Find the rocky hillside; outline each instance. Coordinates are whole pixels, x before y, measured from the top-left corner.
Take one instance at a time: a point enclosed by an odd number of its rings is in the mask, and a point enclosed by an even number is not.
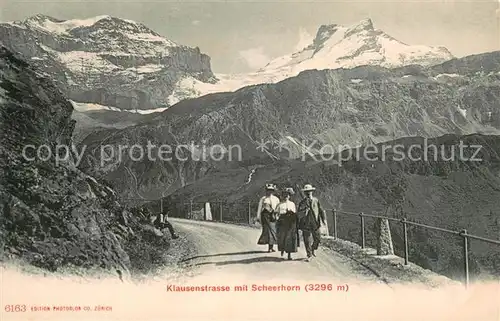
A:
[[[179,45],[161,36],[142,24],[109,16],[100,16],[82,20],[62,20],[42,15],[36,15],[21,21],[0,24],[0,37],[5,45],[12,51],[21,53],[24,59],[35,65],[50,76],[67,97],[75,101],[115,107],[128,110],[135,109],[151,109],[167,107],[190,95],[191,88],[182,88],[177,86],[178,81],[188,76],[202,83],[215,81],[210,66],[210,58],[198,49]]]
[[[127,113],[118,111],[97,109],[99,110],[89,110],[82,112],[75,110],[73,111],[72,118],[76,121],[73,133],[73,140],[75,143],[79,143],[91,133],[100,131],[107,128],[114,128],[121,129],[132,126],[138,123],[143,119],[143,115],[134,113]]]
[[[123,129],[107,129],[89,136],[83,143],[87,151],[82,167],[96,175],[110,180],[121,187],[120,193],[134,197],[158,197],[201,178],[208,171],[218,167],[212,162],[197,161],[192,157],[184,162],[175,157],[170,161],[153,160],[145,156],[141,161],[131,161],[129,151],[124,149],[118,154],[118,146],[139,144],[145,153],[149,142],[157,146],[166,144],[175,152],[176,147],[185,144],[198,146],[181,149],[181,153],[197,155],[206,149],[205,155],[210,155],[210,146],[220,144],[227,148],[237,145],[241,147],[241,160],[254,162],[261,157],[293,159],[311,153],[330,153],[345,144],[352,147],[367,143],[387,141],[406,136],[436,137],[445,134],[500,133],[500,71],[498,63],[500,51],[462,59],[432,67],[410,66],[393,69],[366,66],[349,69],[307,71],[278,83],[245,87],[233,93],[220,93],[180,102],[163,113],[149,115],[143,123]],[[115,153],[111,160],[101,163],[100,151],[102,145],[113,145]],[[238,158],[238,149],[233,149],[221,159]],[[267,141],[267,151],[258,151],[259,143]]]
[[[374,213],[413,220],[425,224],[456,230],[467,229],[469,233],[493,239],[500,240],[500,136],[468,135],[470,136],[447,135],[426,141],[421,137],[404,138],[382,144],[393,147],[382,154],[382,145],[378,145],[378,160],[372,161],[376,156],[372,153],[365,157],[361,148],[358,159],[354,150],[349,158],[345,151],[341,167],[333,161],[275,162],[209,173],[202,179],[175,192],[164,199],[164,207],[169,210],[171,216],[187,217],[189,210],[188,204],[192,199],[195,216],[202,214],[202,203],[211,202],[212,217],[220,219],[220,201],[223,200],[223,217],[225,221],[248,222],[248,202],[251,202],[251,216],[255,216],[258,198],[262,195],[264,183],[274,182],[280,189],[291,185],[297,192],[305,183],[311,183],[317,187],[317,194],[325,208],[357,213]],[[454,278],[461,279],[463,271],[461,239],[457,236],[411,226],[409,230],[410,250],[410,260],[423,267]],[[475,278],[478,274],[498,274],[500,270],[500,247],[472,240],[470,246],[470,269]],[[359,217],[338,214],[338,231],[341,238],[360,243],[360,228]],[[402,227],[392,221],[392,234],[397,255],[403,256]],[[367,243],[375,247],[374,220],[366,218]],[[414,161],[407,157],[403,159],[395,151],[395,146],[407,156],[411,145],[419,146],[411,151]],[[460,141],[466,146],[482,146],[476,156],[476,147],[464,148],[464,158],[460,159]],[[423,152],[425,144],[437,146],[437,153],[431,146],[428,150],[426,159]],[[332,211],[328,210],[329,225],[332,229]],[[295,201],[299,202],[301,195],[300,191],[295,197]],[[156,210],[160,204],[156,202],[150,205]]]
[[[54,271],[60,268],[74,266],[88,268],[116,269],[121,274],[136,271],[144,271],[165,259],[164,254],[169,245],[169,239],[151,226],[141,221],[117,202],[114,190],[76,168],[74,153],[65,154],[63,149],[56,150],[58,146],[72,146],[71,136],[74,125],[71,115],[73,111],[72,105],[47,77],[0,45],[0,260],[19,258],[30,264]],[[35,157],[30,148],[23,156],[23,148],[28,145],[45,146],[39,157]],[[56,162],[56,154],[65,161]]]

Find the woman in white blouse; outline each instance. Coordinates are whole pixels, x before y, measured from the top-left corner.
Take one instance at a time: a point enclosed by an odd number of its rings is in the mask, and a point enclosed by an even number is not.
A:
[[[273,195],[273,193],[277,188],[272,184],[266,184],[266,195],[261,198],[258,205],[257,216],[257,221],[261,222],[262,228],[262,232],[256,244],[263,245],[268,245],[268,252],[275,252],[274,246],[277,242],[276,219],[277,221],[276,207],[279,203],[279,198]]]
[[[281,200],[276,209],[278,216],[277,232],[278,244],[278,250],[281,251],[282,257],[285,251],[288,255],[288,260],[292,260],[291,253],[296,253],[299,246],[299,237],[297,225],[298,220],[295,203],[293,203],[290,199],[294,192],[293,188],[286,188],[282,194]]]

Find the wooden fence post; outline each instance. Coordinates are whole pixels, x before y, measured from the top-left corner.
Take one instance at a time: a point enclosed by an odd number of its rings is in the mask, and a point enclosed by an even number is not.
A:
[[[333,209],[333,235],[334,239],[337,239],[337,214],[335,209]]]
[[[463,238],[463,245],[464,265],[464,273],[465,283],[465,287],[468,288],[469,284],[469,271],[468,252],[468,240],[467,231],[468,230],[464,229],[460,232],[460,234]]]
[[[365,224],[364,215],[362,211],[359,215],[360,215],[361,235],[361,245],[364,250],[365,247]]]
[[[250,226],[251,224],[251,201],[248,201],[248,222]]]
[[[408,254],[408,225],[406,222],[406,217],[403,217],[401,220],[402,225],[403,223],[403,243],[405,254],[405,265],[408,265],[409,261]]]
[[[409,260],[408,243],[408,234],[407,227],[406,218],[403,218],[402,221],[403,226],[404,248],[404,257],[405,263],[403,264],[407,265],[409,264]]]

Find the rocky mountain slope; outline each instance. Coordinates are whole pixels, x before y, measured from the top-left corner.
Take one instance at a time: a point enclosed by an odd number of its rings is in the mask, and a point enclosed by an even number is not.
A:
[[[157,197],[195,181],[217,166],[238,166],[239,148],[242,162],[259,163],[262,157],[270,159],[282,158],[286,159],[301,158],[307,154],[330,153],[345,144],[352,147],[373,142],[381,142],[407,136],[435,137],[449,133],[460,134],[482,133],[499,134],[500,114],[498,108],[500,101],[500,51],[456,60],[432,67],[410,66],[392,69],[370,66],[336,70],[308,71],[275,84],[267,84],[245,87],[233,93],[219,93],[180,102],[163,113],[149,115],[146,120],[137,125],[123,129],[107,129],[89,136],[81,144],[86,147],[86,160],[80,165],[95,175],[110,180],[128,197]],[[146,155],[148,140],[153,146],[166,145],[172,149],[171,160],[159,160],[157,147],[152,158],[145,156],[140,161],[133,161],[127,148],[118,152],[119,145],[126,146],[138,145]],[[213,155],[218,156],[219,145],[228,149],[222,157],[223,161],[197,161],[197,156],[205,150],[206,158],[210,158],[210,147],[214,145]],[[100,152],[103,145],[114,146],[114,155],[102,163]],[[261,142],[266,142],[266,150],[257,150]],[[172,155],[179,145],[181,158]],[[185,161],[179,160],[186,155],[192,155]],[[225,163],[231,156],[234,162]],[[134,159],[141,152],[136,149]],[[183,143],[196,146],[182,147]]]
[[[187,76],[202,83],[215,81],[210,66],[210,58],[198,49],[177,44],[161,36],[142,24],[109,16],[100,16],[82,20],[62,20],[42,15],[36,15],[21,21],[0,23],[0,37],[5,45],[13,51],[21,53],[26,60],[34,64],[53,78],[60,89],[71,99],[77,102],[92,103],[128,110],[141,110],[167,107],[186,97],[190,97],[191,88],[182,88],[177,86],[177,82]]]
[[[79,143],[91,133],[100,131],[106,128],[113,128],[122,129],[134,125],[143,120],[143,116],[141,114],[131,113],[125,113],[120,111],[112,110],[96,109],[98,110],[89,110],[83,111],[74,110],[71,118],[76,121],[73,133],[73,140],[75,143]]]
[[[165,251],[169,245],[169,240],[162,233],[133,215],[118,202],[114,190],[76,168],[74,153],[67,154],[59,147],[72,146],[71,136],[74,125],[71,115],[73,111],[72,105],[47,77],[0,45],[0,261],[18,258],[33,265],[54,271],[60,268],[72,267],[115,269],[121,274],[137,271],[144,271],[151,267],[148,262],[160,265],[165,259]],[[44,145],[38,157],[28,148],[23,155],[24,148],[30,145],[37,148]],[[58,162],[54,159],[57,154],[64,161]]]
[[[470,136],[446,135],[425,141],[423,137],[407,137],[379,145],[377,153],[364,156],[363,149],[344,153],[341,166],[331,160],[285,162],[281,161],[211,172],[201,179],[178,190],[164,199],[164,206],[172,216],[185,217],[189,215],[189,202],[193,201],[193,217],[201,217],[204,202],[211,202],[212,217],[217,220],[222,216],[225,221],[248,222],[249,201],[251,218],[255,216],[258,198],[262,195],[264,184],[271,182],[282,188],[292,186],[298,193],[293,197],[297,203],[301,198],[300,188],[308,182],[317,187],[317,195],[328,210],[329,228],[333,226],[331,209],[356,213],[374,213],[413,220],[424,224],[456,230],[467,229],[469,233],[493,239],[500,240],[500,137],[475,134]],[[416,227],[409,227],[409,247],[410,261],[439,273],[458,279],[463,276],[462,242],[460,237]],[[474,279],[480,274],[497,274],[500,270],[500,247],[472,240],[470,244],[470,269]],[[337,220],[339,237],[360,243],[360,228],[359,217],[339,214]],[[392,235],[397,255],[403,256],[404,245],[401,225],[391,221]],[[366,218],[366,239],[369,246],[375,246],[374,219]],[[411,149],[413,160],[408,157],[402,159],[395,146],[407,156],[412,145],[421,147]],[[464,157],[460,159],[460,141],[465,146],[481,146],[476,156],[476,147],[463,148]],[[154,211],[159,209],[159,201],[151,204]],[[392,146],[382,154],[382,146]],[[426,144],[431,147],[424,154]],[[379,160],[373,160],[377,154]]]

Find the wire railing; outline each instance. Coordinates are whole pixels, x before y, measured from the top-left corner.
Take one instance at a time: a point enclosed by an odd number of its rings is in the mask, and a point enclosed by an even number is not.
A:
[[[390,221],[401,223],[403,231],[404,263],[405,265],[409,265],[409,253],[408,226],[413,226],[456,235],[462,237],[463,262],[464,280],[466,287],[469,285],[469,240],[473,239],[491,244],[500,245],[500,240],[495,240],[467,233],[467,229],[463,229],[459,231],[429,225],[409,220],[405,217],[401,218],[397,218],[381,215],[367,214],[362,212],[356,213],[352,212],[340,211],[335,209],[331,209],[333,216],[333,236],[336,240],[338,238],[337,227],[337,222],[338,214],[357,216],[360,218],[361,236],[360,244],[362,248],[366,248],[366,241],[365,237],[366,233],[365,226],[365,218],[368,217],[382,219],[386,219]]]
[[[405,217],[399,218],[376,214],[370,214],[362,212],[352,212],[339,210],[326,207],[325,211],[332,213],[332,229],[328,231],[328,236],[332,236],[335,239],[340,239],[338,235],[338,221],[339,215],[345,215],[359,218],[359,225],[361,230],[360,237],[358,241],[361,248],[366,249],[366,218],[382,219],[401,224],[403,237],[404,265],[409,265],[410,261],[409,254],[409,248],[408,227],[413,226],[458,236],[462,238],[463,267],[464,281],[466,287],[468,287],[470,274],[469,267],[469,241],[473,239],[483,242],[500,246],[500,240],[496,240],[468,233],[467,229],[454,230],[416,222]],[[188,201],[180,201],[181,209],[180,211],[185,218],[194,220],[199,219],[219,222],[245,224],[252,225],[253,221],[255,217],[258,203],[254,201],[248,201],[230,202],[221,200],[199,201],[190,200]],[[147,202],[159,202],[158,212],[165,213],[163,199],[150,199],[128,199],[129,200]],[[235,213],[231,211],[238,207],[238,218],[235,219]],[[246,213],[241,215],[244,207]],[[207,209],[206,203],[210,204]]]

